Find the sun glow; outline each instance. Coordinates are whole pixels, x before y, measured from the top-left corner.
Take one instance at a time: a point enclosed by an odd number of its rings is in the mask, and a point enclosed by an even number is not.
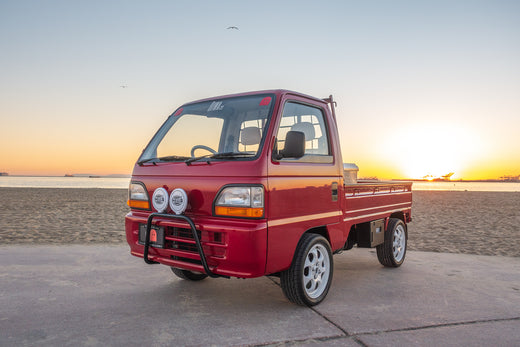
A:
[[[432,180],[436,178],[447,177],[449,174],[451,179],[457,179],[462,178],[461,174],[471,162],[481,151],[481,145],[471,133],[466,128],[452,124],[445,124],[437,125],[426,124],[413,126],[394,139],[395,140],[393,148],[398,151],[399,155],[396,159],[396,163],[403,175],[407,178],[419,179],[424,178]]]

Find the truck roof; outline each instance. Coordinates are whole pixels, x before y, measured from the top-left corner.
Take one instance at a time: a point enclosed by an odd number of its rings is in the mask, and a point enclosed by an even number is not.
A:
[[[273,89],[271,90],[263,90],[244,92],[211,97],[197,100],[186,103],[182,106],[201,102],[208,101],[217,99],[221,99],[225,98],[243,96],[261,94],[274,94],[278,97],[285,95],[291,95],[303,97],[314,101],[318,103],[322,103],[327,104],[324,100],[302,93],[294,91],[283,89]]]

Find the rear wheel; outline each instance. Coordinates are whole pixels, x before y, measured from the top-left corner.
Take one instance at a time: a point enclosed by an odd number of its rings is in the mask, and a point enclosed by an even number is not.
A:
[[[404,262],[406,253],[407,243],[407,230],[406,226],[402,220],[394,218],[391,218],[385,231],[384,238],[384,244],[378,245],[376,249],[379,262],[386,267],[399,267]]]
[[[171,267],[172,272],[178,277],[185,280],[198,281],[205,279],[208,275],[201,273],[194,272],[177,268]]]
[[[281,273],[280,280],[282,289],[286,297],[292,302],[300,305],[313,306],[323,301],[327,294],[331,284],[333,273],[333,264],[331,248],[329,242],[323,236],[315,234],[304,234],[301,239],[296,250],[292,263],[289,269]]]

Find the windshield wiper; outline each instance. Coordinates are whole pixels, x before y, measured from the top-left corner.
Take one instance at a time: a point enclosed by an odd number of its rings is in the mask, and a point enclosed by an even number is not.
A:
[[[187,159],[190,159],[190,157],[182,156],[166,156],[162,157],[158,157],[160,158],[155,157],[142,160],[137,163],[137,164],[141,166],[143,164],[154,160],[163,161],[183,161]],[[152,163],[155,165],[157,165],[155,161]]]
[[[164,161],[183,161],[190,158],[191,157],[181,156],[167,156],[163,157],[160,157],[159,160]]]
[[[204,155],[205,156],[194,157],[187,160],[185,160],[185,162],[188,166],[193,162],[203,159],[230,159],[234,158],[247,157],[253,156],[257,155],[253,153],[239,152],[222,152],[224,153],[219,153]],[[209,164],[209,160],[208,161]]]

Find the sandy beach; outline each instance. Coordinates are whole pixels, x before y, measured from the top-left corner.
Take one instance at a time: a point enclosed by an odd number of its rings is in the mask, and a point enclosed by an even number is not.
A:
[[[409,225],[409,249],[414,250],[450,253],[462,253],[469,254],[511,256],[520,257],[520,192],[476,192],[426,191],[413,191],[413,200],[412,213],[413,221]]]
[[[123,189],[60,189],[38,188],[0,188],[0,241],[3,245],[10,244],[76,244],[99,243],[125,243],[124,218],[129,209],[126,205],[127,191]],[[409,227],[409,250],[508,256],[520,257],[520,192],[474,192],[414,191],[413,206],[413,220]]]

